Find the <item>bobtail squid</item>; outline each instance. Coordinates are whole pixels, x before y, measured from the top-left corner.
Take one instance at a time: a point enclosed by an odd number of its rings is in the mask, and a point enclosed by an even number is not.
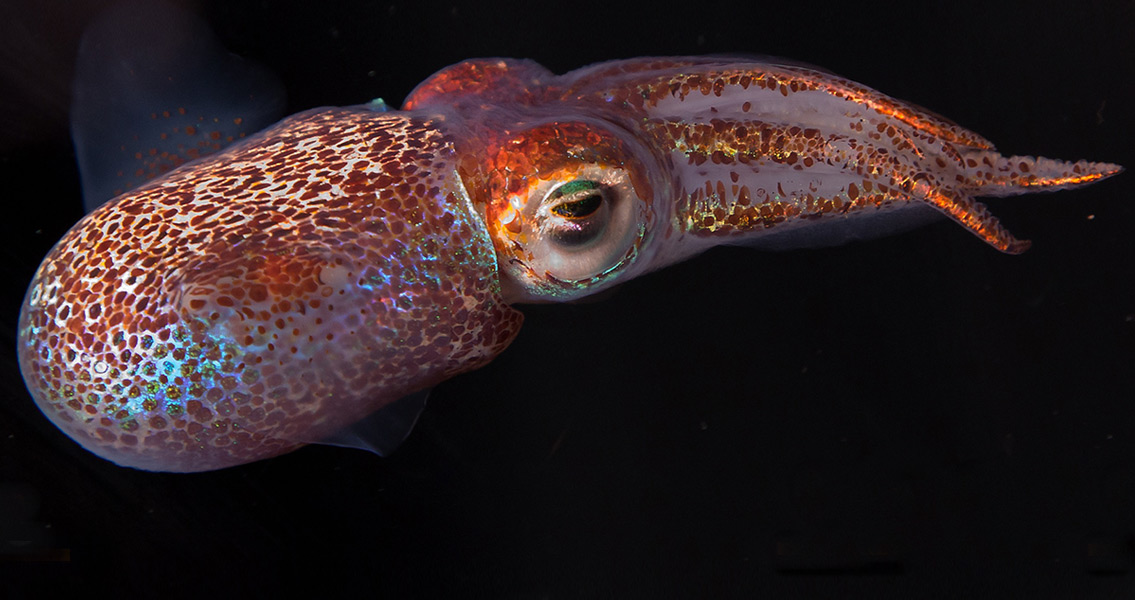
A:
[[[1122,171],[1115,164],[1000,155],[988,140],[925,110],[821,70],[782,61],[713,57],[621,59],[556,76],[531,60],[474,59],[444,69],[417,86],[398,112],[370,106],[310,109],[142,185],[89,213],[47,255],[29,288],[19,321],[20,368],[39,408],[86,449],[123,466],[166,471],[204,471],[269,458],[313,442],[348,443],[352,423],[379,420],[378,449],[387,450],[406,436],[432,385],[484,365],[507,347],[522,325],[515,303],[572,301],[727,243],[769,248],[828,245],[886,233],[944,215],[1001,252],[1018,253],[1027,249],[975,197],[1061,190],[1100,180]]]

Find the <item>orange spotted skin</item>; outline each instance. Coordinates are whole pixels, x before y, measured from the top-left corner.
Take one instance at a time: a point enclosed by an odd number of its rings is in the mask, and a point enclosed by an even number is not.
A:
[[[997,249],[1012,254],[1023,252],[1030,242],[1014,238],[974,196],[1004,196],[1042,190],[1058,190],[1116,175],[1123,169],[1114,164],[1000,156],[988,140],[918,106],[889,97],[860,84],[809,67],[787,64],[738,65],[727,59],[708,58],[619,61],[593,67],[565,92],[565,96],[623,106],[636,111],[644,121],[641,127],[657,146],[683,155],[691,166],[720,168],[693,169],[721,174],[675,182],[683,191],[676,214],[686,222],[677,228],[695,236],[720,238],[750,238],[753,231],[802,227],[825,217],[883,212],[914,203],[924,203],[948,216]],[[788,171],[829,175],[834,170],[846,176],[830,194],[813,182],[790,184],[785,180],[801,181]],[[696,105],[705,112],[697,121],[675,110]],[[796,105],[800,107],[797,120],[774,120],[768,116],[782,117]],[[806,124],[817,107],[825,113],[811,128]],[[762,171],[778,170],[774,177],[745,177]]]
[[[512,276],[524,277],[527,246],[497,220],[509,221],[509,194],[548,176],[553,160],[548,158],[545,121],[555,119],[561,130],[587,116],[592,139],[602,133],[604,141],[594,144],[581,135],[556,137],[554,143],[613,147],[608,137],[622,137],[623,147],[633,146],[629,136],[648,149],[624,151],[624,163],[634,162],[632,177],[659,192],[646,199],[650,212],[670,221],[667,227],[649,227],[642,237],[662,236],[668,245],[635,269],[624,260],[629,276],[684,258],[720,243],[762,244],[754,238],[797,231],[822,223],[840,223],[924,206],[948,217],[999,250],[1016,255],[1028,248],[1030,242],[1015,238],[976,197],[1059,190],[1103,179],[1123,171],[1115,164],[999,155],[987,139],[931,112],[843,78],[810,67],[786,63],[756,63],[728,57],[683,57],[615,60],[556,77],[533,62],[491,59],[468,61],[443,70],[419,86],[405,104],[416,109],[476,107],[482,113],[461,169],[463,179],[483,182],[469,188],[487,210],[498,252],[520,263]],[[485,183],[505,180],[514,188],[501,193],[483,193]],[[595,279],[560,284],[571,291],[595,287]],[[555,278],[543,277],[548,290]],[[501,167],[502,148],[508,163]]]
[[[630,59],[597,65],[557,76],[532,61],[481,59],[447,67],[418,86],[400,112],[379,113],[365,108],[321,109],[299,114],[216,155],[186,165],[91,212],[57,244],[34,277],[20,318],[19,353],[24,379],[43,412],[82,446],[118,464],[153,470],[204,471],[271,457],[326,437],[403,397],[488,362],[514,339],[522,319],[510,303],[575,299],[695,255],[714,245],[742,243],[782,249],[837,233],[839,241],[877,235],[897,215],[942,213],[1002,252],[1019,253],[1029,245],[1004,229],[977,198],[1077,187],[1121,172],[1117,164],[999,155],[988,140],[923,109],[811,67],[724,57]]]
[[[454,176],[452,144],[430,119],[333,108],[294,116],[250,141],[137,190],[93,212],[68,233],[45,260],[29,290],[20,325],[20,359],[26,381],[46,415],[83,446],[119,464],[154,470],[193,471],[219,468],[273,456],[321,438],[407,394],[483,364],[505,348],[519,329],[521,314],[502,303],[492,247]]]

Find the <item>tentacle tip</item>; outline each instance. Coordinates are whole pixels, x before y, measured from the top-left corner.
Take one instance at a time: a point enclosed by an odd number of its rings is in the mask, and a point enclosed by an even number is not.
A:
[[[1111,163],[1088,163],[1087,174],[1081,175],[1079,183],[1093,183],[1104,180],[1123,173],[1125,169],[1122,165]]]
[[[1032,243],[1030,240],[1021,240],[1016,239],[1009,241],[1005,247],[999,249],[1003,252],[1010,255],[1018,255],[1023,253],[1031,247]]]

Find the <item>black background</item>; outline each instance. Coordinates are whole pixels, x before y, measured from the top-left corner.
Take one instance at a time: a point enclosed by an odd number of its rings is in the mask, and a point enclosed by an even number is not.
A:
[[[948,221],[892,238],[831,249],[776,253],[724,248],[623,286],[597,302],[525,307],[526,325],[512,347],[488,367],[439,385],[411,439],[390,459],[346,449],[313,446],[277,459],[202,475],[153,474],[116,467],[81,450],[41,417],[22,384],[13,352],[15,322],[23,292],[43,254],[81,214],[78,179],[65,123],[73,57],[83,25],[107,2],[5,0],[0,10],[0,189],[5,207],[0,322],[0,596],[28,597],[56,589],[176,597],[272,595],[560,598],[568,597],[937,596],[1129,597],[1135,590],[1135,203],[1131,173],[1080,191],[992,201],[994,213],[1035,247],[1019,258],[1001,255]],[[470,56],[532,57],[558,73],[610,58],[726,52],[773,54],[810,62],[940,113],[992,139],[1003,152],[1134,164],[1135,8],[1130,2],[980,4],[919,2],[885,8],[800,2],[592,3],[264,2],[195,3],[231,50],[266,64],[283,78],[292,112],[319,105],[355,104],[380,95],[393,105],[431,72]]]

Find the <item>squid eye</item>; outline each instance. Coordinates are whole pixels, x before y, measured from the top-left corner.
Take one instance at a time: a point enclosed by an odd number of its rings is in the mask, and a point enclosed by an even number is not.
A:
[[[601,208],[604,200],[604,195],[599,183],[591,181],[579,180],[562,185],[553,192],[552,199],[563,199],[550,210],[555,214],[568,219],[582,219],[592,215]]]
[[[601,183],[588,180],[576,180],[561,185],[549,194],[547,203],[551,204],[545,229],[556,242],[565,246],[582,247],[600,238],[608,224],[610,208],[606,191]]]
[[[508,263],[508,270],[533,298],[565,298],[578,295],[602,278],[610,278],[637,256],[636,248],[646,231],[647,205],[637,194],[631,182],[631,173],[623,168],[597,164],[567,164],[557,170],[550,170],[536,181],[525,197],[511,196],[508,200],[509,213],[500,212],[496,220],[505,242],[518,251],[518,261]]]

